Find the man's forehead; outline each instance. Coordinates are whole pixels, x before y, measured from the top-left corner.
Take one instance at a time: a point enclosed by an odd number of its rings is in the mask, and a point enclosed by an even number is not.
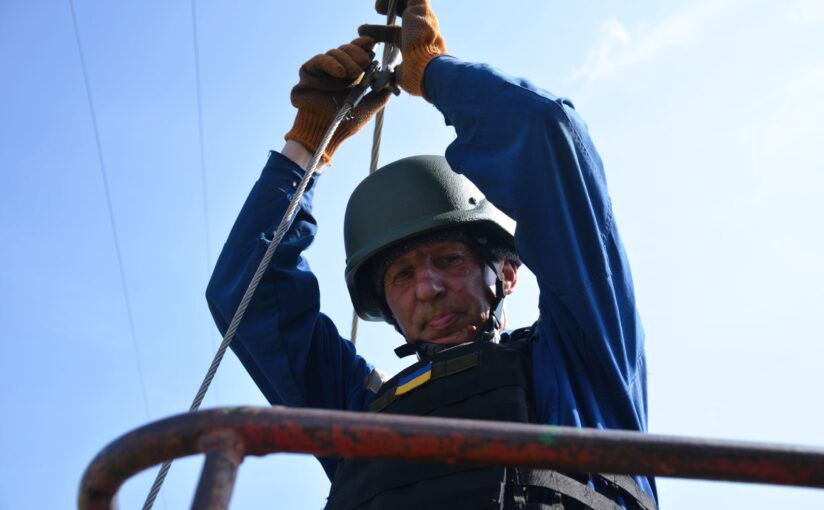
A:
[[[441,241],[435,241],[425,242],[410,249],[398,257],[390,266],[398,264],[411,262],[418,258],[434,253],[449,251],[472,252],[471,247],[465,242],[458,240],[443,240]]]

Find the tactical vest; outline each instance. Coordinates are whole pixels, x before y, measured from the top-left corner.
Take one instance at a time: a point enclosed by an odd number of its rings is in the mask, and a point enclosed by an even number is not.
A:
[[[418,463],[398,460],[341,458],[328,497],[327,510],[454,510],[550,510],[573,509],[620,510],[622,506],[587,486],[588,476],[574,478],[554,471],[498,467]],[[502,338],[501,343],[473,342],[449,348],[409,367],[385,383],[368,409],[372,412],[534,423],[530,345],[532,328],[524,328]],[[609,494],[625,504],[628,509],[654,510],[655,502],[628,476],[594,475]]]

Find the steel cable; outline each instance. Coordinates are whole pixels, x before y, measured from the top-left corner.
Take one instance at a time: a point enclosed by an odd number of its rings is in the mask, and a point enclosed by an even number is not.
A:
[[[337,128],[352,108],[352,104],[347,102],[338,112],[332,123],[327,130],[318,148],[312,157],[279,225],[242,298],[202,383],[190,407],[189,412],[198,410],[230,344],[234,337],[252,298],[277,248],[291,224],[293,216],[313,174],[319,163],[324,152]],[[143,510],[150,510],[162,486],[171,466],[171,461],[165,461],[161,467],[143,506]]]
[[[283,217],[270,242],[241,300],[210,366],[190,407],[189,412],[198,410],[230,344],[234,337],[252,298],[277,248],[291,224],[294,214],[310,180],[333,136],[340,124],[368,90],[368,83],[365,77],[359,97],[349,97],[336,115],[307,166]],[[166,461],[161,466],[144,503],[143,510],[151,510],[159,492],[171,467],[172,461]],[[376,131],[373,135],[372,161],[369,168],[373,171],[377,164],[378,150],[374,147],[375,139],[380,144],[380,132],[382,128],[383,108],[376,117]],[[387,65],[392,55],[392,46],[388,43],[384,46],[383,67]],[[396,0],[390,0],[389,11],[387,18],[388,25],[394,23],[395,17],[394,13]]]
[[[377,169],[378,165],[380,146],[381,142],[385,108],[383,108],[376,114],[371,153],[370,166],[370,174],[374,173]],[[386,69],[390,62],[394,46],[389,43],[384,43],[381,65],[382,69]],[[357,311],[353,310],[350,334],[350,341],[356,345],[359,321]],[[394,25],[396,21],[396,4],[397,0],[390,0],[388,5],[387,24],[389,26]]]

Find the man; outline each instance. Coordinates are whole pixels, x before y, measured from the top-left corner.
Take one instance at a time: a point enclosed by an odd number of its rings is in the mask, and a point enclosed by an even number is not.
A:
[[[231,346],[271,404],[531,422],[586,427],[646,430],[646,373],[642,330],[635,306],[631,275],[613,217],[600,158],[571,103],[483,65],[465,63],[448,55],[429,0],[410,0],[402,12],[402,28],[362,26],[360,38],[305,63],[291,99],[299,111],[281,154],[273,153],[242,210],[218,262],[206,295],[219,329],[226,328],[306,165],[338,108],[371,59],[374,40],[395,42],[403,51],[400,87],[437,107],[458,133],[445,156],[408,158],[389,165],[367,178],[352,195],[346,214],[347,282],[357,313],[365,319],[389,321],[406,339],[398,354],[417,353],[419,361],[387,382],[364,360],[319,309],[319,285],[301,254],[312,242],[316,228],[311,208],[315,175]],[[653,479],[553,473],[514,469],[424,465],[384,461],[320,460],[333,483],[328,508],[653,508]],[[535,273],[540,291],[538,320],[530,327],[503,335],[502,299],[515,289],[521,260]],[[341,127],[323,157],[327,163],[342,140],[358,131],[389,99],[386,91],[370,93]],[[378,12],[386,12],[386,0],[377,0]]]

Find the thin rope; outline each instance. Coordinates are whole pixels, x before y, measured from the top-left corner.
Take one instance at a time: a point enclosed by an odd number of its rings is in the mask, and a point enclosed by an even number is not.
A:
[[[370,174],[377,170],[384,118],[385,108],[383,108],[376,114],[375,121],[375,125],[373,133],[373,138],[370,165]],[[396,19],[396,0],[390,0],[388,5],[387,26],[391,26],[395,25]],[[393,49],[393,45],[389,43],[384,43],[381,65],[385,69],[390,60]]]
[[[277,248],[291,224],[296,210],[309,182],[317,167],[326,148],[339,125],[353,107],[348,101],[338,112],[325,134],[318,148],[306,168],[303,176],[265,253],[244,294],[202,383],[190,407],[189,412],[198,410],[222,360],[233,338],[257,288]],[[162,486],[171,466],[171,461],[165,461],[161,467],[143,506],[143,510],[150,510]]]
[[[376,171],[378,166],[380,146],[382,138],[385,108],[383,108],[375,115],[375,124],[373,132],[373,137],[370,164],[370,175]],[[357,311],[353,310],[350,334],[350,340],[354,346],[357,341],[357,337],[359,322]],[[396,21],[396,0],[390,0],[388,7],[387,22],[388,27],[394,25]],[[390,59],[392,53],[393,45],[389,43],[384,43],[382,58],[382,68],[386,67]]]
[[[92,124],[97,154],[111,231],[113,239],[122,292],[124,297],[128,326],[134,353],[144,409],[147,419],[151,419],[139,349],[135,329],[132,311],[118,234],[114,216],[106,168],[104,160],[97,119],[87,70],[85,57],[79,31],[75,8],[73,0],[69,0],[71,15],[84,83]]]
[[[199,50],[199,41],[197,27],[197,21],[196,0],[191,0],[191,17],[196,94],[198,137],[199,150],[202,204],[204,224],[204,251],[206,262],[207,272],[212,270],[212,263],[210,249],[210,226],[208,210],[208,191],[206,173],[203,120],[202,95]],[[210,343],[211,347],[210,353],[216,350],[216,336],[214,328],[209,328]],[[219,404],[220,398],[220,386],[216,383],[215,394],[215,402]]]

